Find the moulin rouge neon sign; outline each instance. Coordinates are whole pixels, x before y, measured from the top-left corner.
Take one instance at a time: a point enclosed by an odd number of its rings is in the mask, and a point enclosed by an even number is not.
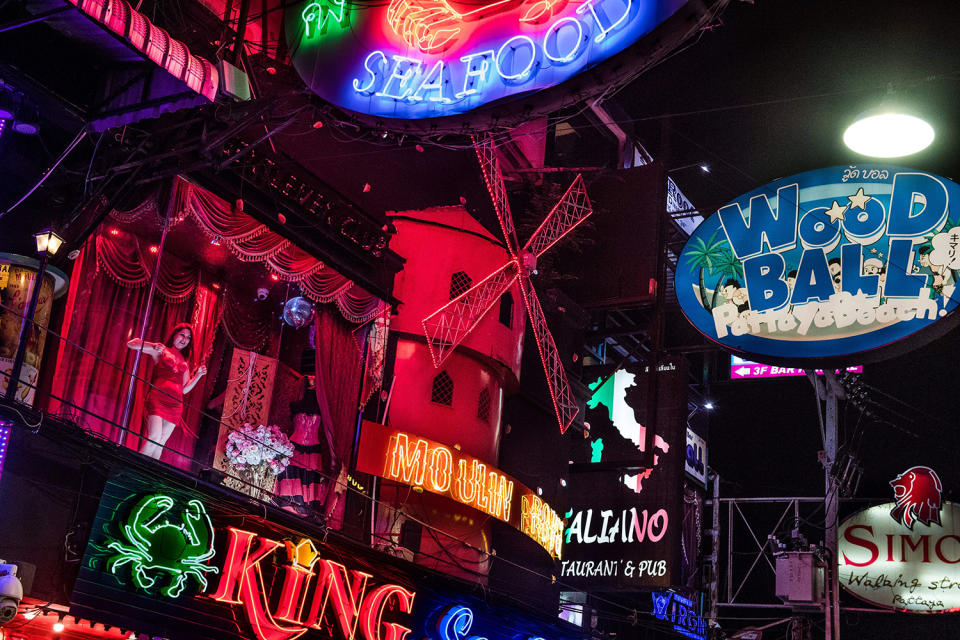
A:
[[[282,542],[230,527],[228,548],[220,581],[216,591],[211,597],[220,602],[243,607],[257,640],[293,640],[310,630],[322,631],[331,638],[335,629],[344,640],[385,640],[404,640],[412,630],[396,622],[384,621],[384,615],[389,612],[411,613],[416,593],[394,583],[372,586],[372,574],[350,569],[332,560],[322,558],[310,539]],[[279,598],[275,607],[271,607],[274,595],[268,587],[270,583],[264,579],[264,565],[280,549],[286,547],[287,562],[280,567],[283,572]]]
[[[336,104],[360,113],[387,118],[419,119],[461,114],[510,95],[529,94],[558,84],[622,51],[675,13],[686,0],[490,0],[480,3],[467,0],[392,0],[382,3],[349,3],[344,0],[318,0],[292,4],[286,16],[289,47],[298,72],[316,93]]]
[[[517,528],[534,540],[555,557],[561,557],[563,521],[550,506],[535,493],[499,470],[446,445],[370,422],[364,421],[359,452],[358,470],[436,493],[483,512]]]

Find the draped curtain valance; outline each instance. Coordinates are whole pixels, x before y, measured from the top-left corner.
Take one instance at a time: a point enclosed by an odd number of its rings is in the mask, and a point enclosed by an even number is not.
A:
[[[262,263],[282,280],[297,283],[305,296],[319,303],[334,303],[344,318],[353,323],[366,323],[385,309],[385,303],[327,265],[211,192],[178,177],[173,190],[175,220],[179,221],[190,215],[209,238],[219,240],[241,261]],[[149,263],[137,245],[137,249],[131,247],[110,254],[108,272],[119,282],[144,282],[149,280],[148,270],[139,266]],[[155,194],[133,209],[126,211],[112,211],[111,218],[128,224],[145,215],[160,215]],[[161,263],[161,278],[164,278],[164,259]],[[173,293],[176,288],[172,285],[168,292]]]
[[[157,263],[157,256],[149,247],[145,252],[142,240],[135,235],[114,229],[106,233],[100,230],[95,239],[97,273],[105,272],[119,286],[127,288],[137,288],[145,286],[149,283]],[[157,283],[157,293],[169,302],[180,302],[190,297],[198,285],[200,274],[198,269],[189,265],[172,255],[167,255],[161,260]]]

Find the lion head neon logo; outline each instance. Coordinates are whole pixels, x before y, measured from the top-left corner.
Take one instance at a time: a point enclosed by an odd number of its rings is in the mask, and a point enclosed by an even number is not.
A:
[[[915,466],[902,473],[889,484],[894,488],[896,504],[891,511],[891,517],[899,523],[912,530],[914,523],[918,521],[929,526],[932,522],[941,525],[940,517],[942,484],[937,474],[927,466]]]

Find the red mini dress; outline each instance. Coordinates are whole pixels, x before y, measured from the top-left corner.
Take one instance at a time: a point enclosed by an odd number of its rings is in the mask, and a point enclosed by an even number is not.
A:
[[[169,347],[164,347],[154,366],[150,389],[146,397],[145,408],[146,415],[156,415],[167,421],[178,424],[182,415],[183,385],[183,375],[189,367],[179,351]]]

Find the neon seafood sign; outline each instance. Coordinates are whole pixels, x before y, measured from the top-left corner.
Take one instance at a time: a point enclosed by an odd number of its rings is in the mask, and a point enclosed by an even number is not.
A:
[[[550,506],[535,493],[499,470],[452,447],[365,420],[361,433],[360,452],[357,466],[358,470],[409,485],[444,496],[494,517],[515,527],[535,541],[553,556],[559,558],[561,554],[563,522]]]
[[[888,166],[863,165],[816,170],[781,179],[746,194],[725,205],[696,229],[681,254],[676,275],[676,289],[681,308],[693,325],[708,338],[741,355],[772,364],[789,363],[793,366],[873,360],[906,351],[947,331],[960,319],[954,294],[960,272],[960,217],[950,207],[960,196],[960,186],[947,179],[924,172]]]
[[[462,114],[503,98],[529,94],[561,83],[624,50],[673,15],[686,0],[488,0],[473,3],[466,0],[391,0],[381,3],[353,3],[346,0],[307,0],[292,4],[286,15],[286,30],[294,64],[304,81],[320,96],[351,111],[383,118],[420,119]]]

